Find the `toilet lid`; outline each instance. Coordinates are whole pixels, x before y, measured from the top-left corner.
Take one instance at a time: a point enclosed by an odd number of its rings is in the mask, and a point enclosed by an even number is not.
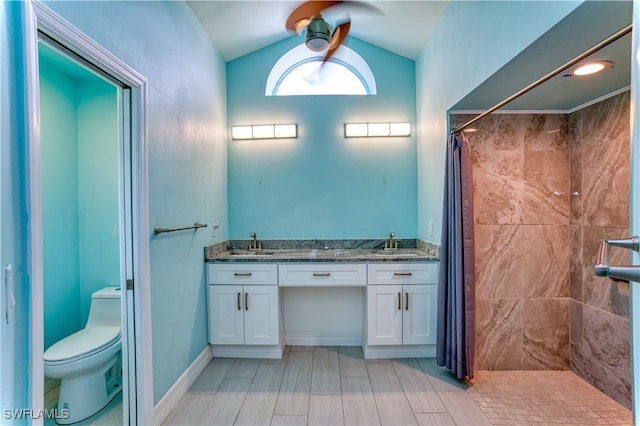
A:
[[[87,356],[104,348],[109,346],[115,342],[120,338],[120,327],[87,327],[59,341],[46,350],[44,356],[45,361],[56,362]]]

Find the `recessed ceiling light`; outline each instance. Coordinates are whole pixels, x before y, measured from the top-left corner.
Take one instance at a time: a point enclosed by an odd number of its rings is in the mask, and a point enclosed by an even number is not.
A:
[[[610,61],[595,61],[582,65],[574,70],[572,74],[574,75],[581,76],[593,74],[601,71],[607,68],[612,68],[614,64]]]

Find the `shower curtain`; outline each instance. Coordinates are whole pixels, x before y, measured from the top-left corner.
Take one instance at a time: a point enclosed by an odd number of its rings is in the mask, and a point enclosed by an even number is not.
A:
[[[456,378],[473,377],[475,336],[475,290],[474,267],[474,229],[472,179],[472,168],[468,141],[463,134],[449,135],[447,144],[442,229],[440,256],[440,272],[438,285],[437,334],[437,364],[446,367]]]

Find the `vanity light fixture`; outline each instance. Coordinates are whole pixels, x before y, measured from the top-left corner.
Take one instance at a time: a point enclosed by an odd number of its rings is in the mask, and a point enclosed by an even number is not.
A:
[[[376,123],[349,123],[345,124],[344,131],[345,137],[349,138],[356,137],[392,137],[411,136],[411,127],[409,122],[399,122],[395,123],[387,122],[378,122]]]
[[[236,126],[232,126],[231,130],[232,132],[232,139],[237,140],[260,139],[297,138],[297,124],[270,124],[268,125],[256,125]]]

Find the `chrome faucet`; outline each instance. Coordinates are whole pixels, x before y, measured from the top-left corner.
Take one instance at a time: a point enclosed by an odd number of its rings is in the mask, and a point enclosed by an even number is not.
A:
[[[391,232],[389,236],[389,240],[385,243],[384,250],[398,250],[398,244],[397,240],[394,240],[395,236],[395,233]]]
[[[253,231],[250,235],[250,236],[253,240],[249,243],[248,250],[251,251],[259,251],[263,250],[262,243],[257,241],[257,239],[256,235]]]

